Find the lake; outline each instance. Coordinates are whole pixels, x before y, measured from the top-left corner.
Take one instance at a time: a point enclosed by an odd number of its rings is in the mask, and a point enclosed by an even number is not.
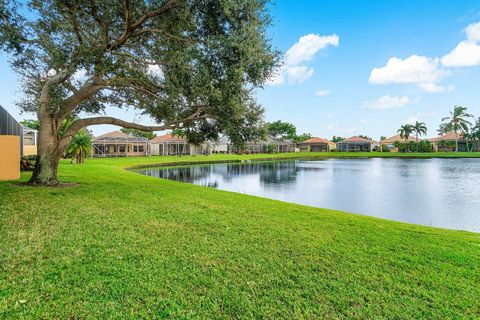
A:
[[[301,160],[287,161],[197,165],[185,167],[161,167],[139,169],[134,171],[146,175],[210,187],[289,202],[324,208],[334,209],[392,220],[446,228],[480,232],[480,159],[392,159],[370,158],[368,159],[345,159]]]

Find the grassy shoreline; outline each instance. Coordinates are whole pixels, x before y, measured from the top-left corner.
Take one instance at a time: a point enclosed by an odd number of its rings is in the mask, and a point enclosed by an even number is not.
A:
[[[260,160],[273,155],[212,156],[91,159],[84,165],[71,165],[67,160],[61,163],[60,180],[80,184],[64,189],[19,187],[13,182],[0,182],[0,318],[259,318],[476,318],[480,313],[478,298],[480,292],[480,234],[419,226],[292,204],[144,176],[124,169],[131,166],[169,164],[182,162]],[[342,155],[360,157],[400,155],[371,153]],[[294,156],[332,157],[332,153],[300,154]],[[434,157],[466,157],[467,154],[438,154]],[[22,180],[26,180],[29,174],[22,174]],[[289,154],[277,157],[285,159]]]

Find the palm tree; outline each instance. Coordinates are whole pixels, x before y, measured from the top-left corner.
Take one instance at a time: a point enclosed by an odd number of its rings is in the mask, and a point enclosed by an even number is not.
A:
[[[75,163],[79,164],[83,163],[85,158],[91,154],[92,143],[91,139],[91,135],[85,130],[80,130],[73,138],[67,150],[67,154],[72,160],[72,164],[75,159]]]
[[[397,131],[400,135],[400,137],[405,139],[405,142],[407,142],[407,140],[414,131],[414,127],[413,126],[409,124],[404,124],[406,125],[402,125]]]
[[[455,133],[455,151],[458,152],[458,134],[468,132],[468,129],[472,124],[464,118],[472,117],[474,116],[466,112],[467,108],[462,106],[455,106],[453,111],[450,112],[450,116],[442,119],[443,122],[447,121],[445,127],[447,131]]]
[[[419,135],[426,135],[427,131],[427,128],[425,123],[424,122],[420,122],[416,121],[417,122],[413,125],[413,129],[416,135],[416,141],[418,144],[418,139]]]

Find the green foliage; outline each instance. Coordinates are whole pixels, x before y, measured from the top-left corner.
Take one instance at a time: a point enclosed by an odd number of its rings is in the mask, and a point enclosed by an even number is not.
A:
[[[401,138],[405,139],[405,141],[408,140],[408,139],[414,131],[414,127],[413,126],[409,124],[404,124],[406,125],[402,125],[397,131],[397,133],[399,133]]]
[[[263,85],[278,64],[280,54],[272,48],[267,32],[270,20],[267,4],[264,0],[188,1],[153,1],[133,0],[122,2],[105,0],[95,1],[84,0],[66,1],[32,1],[8,0],[0,2],[0,48],[11,53],[12,66],[23,82],[25,100],[18,105],[25,111],[36,112],[43,105],[42,113],[52,114],[57,122],[72,115],[77,116],[84,112],[102,116],[109,104],[122,108],[133,107],[150,116],[160,124],[182,123],[185,135],[204,140],[218,138],[219,133],[225,133],[234,144],[260,137],[264,109],[256,102],[252,93],[255,88]],[[39,103],[40,91],[46,88],[49,94],[42,97],[46,100]],[[185,120],[194,115],[194,120]]]
[[[156,134],[152,132],[142,131],[143,130],[131,129],[123,128],[119,130],[124,133],[132,136],[141,138],[145,138],[149,140],[154,139],[152,138],[156,137]]]
[[[415,133],[417,137],[416,141],[417,140],[418,142],[418,137],[427,134],[427,128],[425,123],[423,122],[416,121],[414,125],[413,126],[413,130]]]
[[[33,171],[33,170],[35,166],[37,156],[35,155],[30,155],[26,156],[22,156],[20,160],[20,170],[23,171]]]
[[[459,134],[463,134],[469,131],[469,127],[473,124],[466,119],[474,116],[468,113],[467,112],[467,108],[462,106],[455,106],[453,111],[450,112],[450,116],[442,119],[442,121],[446,123],[445,128],[447,132],[455,132],[457,137]],[[458,139],[456,137],[455,151],[459,152],[458,151]]]
[[[304,133],[299,135],[298,136],[297,134],[293,140],[293,142],[298,143],[312,138],[312,135],[309,133]]]
[[[74,160],[77,164],[81,164],[84,162],[85,158],[91,155],[92,143],[91,135],[85,130],[80,130],[73,138],[69,145],[67,149],[67,157],[71,158],[73,163]]]
[[[267,147],[267,153],[273,153],[275,149],[275,145],[273,144],[268,144]]]
[[[451,141],[441,140],[437,142],[437,146],[439,151],[447,152],[451,151],[455,151],[456,145],[454,141]]]
[[[423,140],[418,142],[412,141],[405,143],[399,141],[395,141],[394,144],[395,147],[398,148],[398,151],[403,153],[407,152],[411,152],[428,153],[433,152],[433,145],[430,141],[426,140]]]
[[[30,128],[35,130],[39,130],[39,121],[35,119],[29,119],[27,120],[23,120],[19,122],[22,126]]]
[[[266,124],[267,132],[270,137],[275,138],[293,140],[296,138],[296,128],[293,124],[279,120],[277,121],[271,122]]]
[[[333,136],[331,141],[335,143],[339,142],[343,140],[345,140],[345,138],[341,137]]]
[[[445,123],[440,123],[440,124],[437,130],[438,135],[443,135],[447,133],[447,124]]]

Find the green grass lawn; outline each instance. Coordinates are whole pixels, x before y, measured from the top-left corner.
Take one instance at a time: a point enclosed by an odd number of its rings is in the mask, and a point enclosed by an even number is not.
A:
[[[39,188],[20,186],[13,182],[0,182],[0,318],[84,319],[157,318],[404,318],[408,319],[431,318],[480,318],[480,234],[416,226],[334,211],[291,204],[145,176],[124,170],[124,167],[163,162],[220,161],[272,157],[272,155],[214,156],[96,159],[79,166],[63,161],[60,168],[60,180],[79,183],[69,188]],[[400,154],[355,154],[355,156],[390,156]],[[438,154],[434,156],[478,156],[474,154]]]

